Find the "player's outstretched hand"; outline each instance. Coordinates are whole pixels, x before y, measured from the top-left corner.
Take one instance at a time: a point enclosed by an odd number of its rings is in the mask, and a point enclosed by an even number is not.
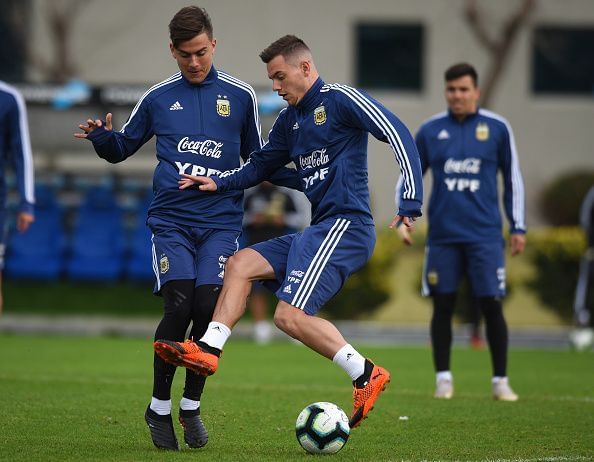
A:
[[[390,225],[390,228],[394,229],[395,228],[402,240],[406,245],[412,245],[414,241],[413,241],[411,233],[414,231],[414,218],[410,217],[405,217],[397,215],[395,216]]]
[[[197,176],[186,174],[181,174],[182,179],[178,181],[179,189],[197,188],[202,191],[209,191],[213,192],[217,190],[217,185],[212,178],[208,177],[201,176]]]
[[[94,120],[89,118],[86,122],[86,124],[79,124],[78,126],[84,133],[75,133],[74,136],[76,138],[83,139],[87,138],[89,133],[102,126],[103,126],[103,121],[99,119]],[[106,130],[112,130],[112,113],[106,114],[105,127]]]

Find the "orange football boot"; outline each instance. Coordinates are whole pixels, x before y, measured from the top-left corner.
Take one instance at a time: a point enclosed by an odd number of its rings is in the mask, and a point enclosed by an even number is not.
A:
[[[354,403],[352,415],[349,420],[349,424],[350,428],[356,428],[366,418],[368,414],[373,408],[376,401],[380,394],[386,387],[390,380],[390,373],[385,369],[379,366],[374,365],[369,379],[363,388],[354,387],[353,392],[353,399]]]
[[[166,362],[178,366],[182,366],[187,368],[200,375],[208,376],[214,374],[218,367],[218,362],[219,358],[214,354],[207,352],[197,345],[194,341],[188,339],[184,342],[177,342],[169,340],[158,340],[154,342],[154,351]]]

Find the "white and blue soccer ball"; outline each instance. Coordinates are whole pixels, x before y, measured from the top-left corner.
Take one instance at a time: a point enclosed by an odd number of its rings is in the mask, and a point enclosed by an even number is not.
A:
[[[337,405],[327,402],[316,402],[305,407],[298,416],[296,423],[296,437],[302,447],[309,453],[324,454],[332,454],[338,452],[346,443],[349,437],[350,429],[347,415]]]

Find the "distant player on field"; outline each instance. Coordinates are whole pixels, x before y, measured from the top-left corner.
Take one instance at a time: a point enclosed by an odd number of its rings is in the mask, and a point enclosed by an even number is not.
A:
[[[11,164],[14,170],[20,198],[19,210],[17,216],[16,225],[18,232],[25,232],[34,220],[34,179],[33,164],[26,107],[24,100],[20,92],[12,86],[0,81],[0,315],[3,309],[2,287],[2,271],[4,267],[6,203],[6,193],[5,168],[7,164]]]
[[[580,261],[578,279],[575,292],[574,305],[576,328],[570,335],[570,340],[580,349],[592,345],[594,338],[594,221],[594,186],[588,190],[582,202],[580,210],[580,224],[586,236],[587,248]]]
[[[460,277],[466,274],[477,302],[485,319],[487,338],[493,365],[492,389],[493,397],[498,400],[515,401],[519,398],[509,386],[507,375],[508,332],[502,309],[502,301],[506,287],[502,226],[498,198],[497,175],[500,170],[503,176],[505,208],[510,225],[512,255],[520,254],[525,248],[524,191],[514,137],[509,123],[499,115],[478,107],[479,91],[477,73],[471,65],[463,63],[450,67],[445,73],[445,95],[449,110],[429,118],[421,127],[416,137],[423,173],[430,168],[433,174],[433,186],[428,208],[429,229],[423,280],[423,293],[433,298],[433,316],[431,322],[431,336],[436,379],[435,398],[448,399],[454,395],[453,376],[450,369],[450,354],[452,339],[452,319]],[[411,240],[406,229],[401,229],[405,242]]]
[[[354,407],[350,419],[351,427],[359,426],[390,379],[390,372],[365,358],[347,342],[332,323],[315,315],[342,287],[349,275],[361,268],[371,257],[376,239],[369,201],[367,161],[368,133],[390,145],[400,166],[405,184],[399,210],[391,225],[401,222],[408,228],[421,213],[422,189],[420,164],[412,135],[398,118],[370,96],[356,89],[341,84],[325,84],[319,76],[309,49],[301,39],[288,34],[274,42],[259,55],[265,63],[274,90],[288,102],[289,107],[281,111],[270,132],[268,141],[242,168],[211,177],[184,175],[179,185],[184,190],[198,188],[203,191],[217,191],[216,196],[257,184],[278,167],[293,161],[303,182],[304,191],[312,206],[311,226],[300,232],[269,240],[242,250],[229,259],[222,293],[207,331],[197,343],[189,340],[183,344],[159,339],[154,348],[167,361],[209,376],[216,371],[220,354],[233,328],[243,313],[252,281],[264,279],[279,299],[274,316],[275,324],[286,333],[342,367],[353,382]]]
[[[239,167],[241,158],[247,159],[251,151],[261,148],[260,126],[255,92],[249,85],[213,67],[213,55],[216,43],[210,18],[204,9],[194,6],[182,8],[169,23],[171,53],[181,71],[149,89],[135,106],[128,120],[120,131],[112,131],[112,114],[107,114],[105,121],[89,119],[78,127],[83,131],[75,137],[90,140],[99,156],[113,163],[123,161],[134,153],[153,136],[157,137],[156,148],[158,161],[153,180],[154,199],[149,210],[147,223],[153,234],[153,268],[156,277],[155,292],[163,296],[164,315],[155,333],[155,339],[183,340],[188,327],[192,322],[191,337],[200,338],[208,325],[221,290],[226,260],[237,251],[243,216],[243,191],[231,191],[217,196],[197,190],[180,190],[177,185],[180,174],[211,175]],[[173,426],[171,412],[171,389],[175,367],[154,356],[153,396],[145,414],[153,442],[158,448],[179,450]],[[188,369],[179,414],[186,444],[192,448],[200,448],[208,442],[208,435],[200,416],[200,401],[206,378]],[[302,188],[295,171],[279,166],[283,172],[270,171],[271,181],[294,188]]]

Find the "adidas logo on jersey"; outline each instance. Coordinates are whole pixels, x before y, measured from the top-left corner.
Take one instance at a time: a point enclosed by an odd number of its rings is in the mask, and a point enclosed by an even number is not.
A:
[[[178,100],[176,102],[169,107],[170,111],[181,110],[183,110],[183,105],[182,107]]]
[[[297,122],[293,125],[292,130],[297,130],[299,129],[299,125]]]
[[[450,138],[450,134],[444,129],[443,129],[438,133],[437,138],[439,140],[443,140],[448,139]]]
[[[284,287],[283,292],[289,294],[293,293],[292,292],[291,287],[291,285],[288,285]]]

